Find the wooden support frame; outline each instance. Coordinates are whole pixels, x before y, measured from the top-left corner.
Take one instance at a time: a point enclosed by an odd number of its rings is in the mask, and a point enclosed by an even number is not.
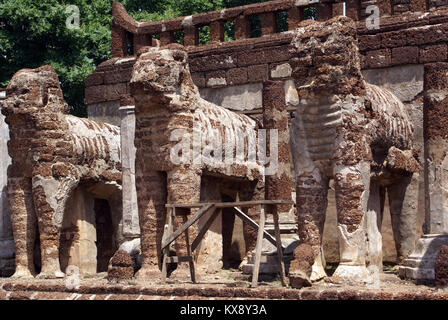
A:
[[[192,225],[204,214],[209,210],[214,210],[214,204],[206,204],[204,207],[197,211],[195,215],[183,224],[180,228],[170,235],[167,239],[162,245],[162,250],[164,249],[168,246],[177,238],[183,233]],[[175,207],[172,208],[175,210]]]
[[[163,262],[162,271],[162,282],[166,283],[167,267],[167,263],[173,263],[188,262],[190,266],[190,274],[193,283],[196,283],[194,264],[192,253],[198,246],[200,242],[215,220],[222,212],[222,208],[233,208],[235,214],[252,227],[257,230],[257,240],[255,252],[255,261],[251,285],[253,287],[257,287],[258,283],[259,272],[262,248],[262,241],[264,237],[277,248],[278,261],[280,266],[280,271],[281,281],[283,286],[287,285],[287,280],[285,274],[285,268],[283,258],[283,252],[284,248],[281,242],[277,205],[284,204],[294,204],[289,200],[260,200],[253,201],[214,203],[171,204],[165,205],[169,210],[167,234],[164,234],[162,241]],[[185,234],[187,253],[187,257],[168,257],[169,245],[179,237],[183,233]],[[183,216],[183,225],[176,231],[172,232],[172,225],[176,212],[176,208],[200,208],[189,220],[185,214]],[[210,216],[191,245],[189,240],[188,229],[206,213],[210,213]],[[260,206],[260,222],[258,224],[243,212],[239,207],[251,207],[254,206]],[[267,214],[273,214],[274,227],[275,231],[275,238],[264,229],[267,216]]]

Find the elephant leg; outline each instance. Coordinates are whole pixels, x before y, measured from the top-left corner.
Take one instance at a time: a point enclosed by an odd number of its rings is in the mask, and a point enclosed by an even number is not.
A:
[[[32,182],[33,188],[33,193],[34,207],[36,212],[40,236],[41,252],[42,268],[38,278],[61,278],[66,275],[61,271],[59,257],[60,233],[64,213],[67,201],[79,181],[73,178],[56,179],[51,177],[46,178],[34,177]]]
[[[385,188],[374,182],[371,182],[370,187],[370,194],[368,204],[366,219],[366,228],[368,251],[366,262],[367,267],[372,280],[371,283],[375,284],[379,284],[379,276],[382,271],[382,242],[381,227],[384,205]]]
[[[399,264],[411,254],[415,246],[417,222],[418,198],[418,185],[419,175],[415,173],[411,176],[403,177],[398,182],[393,184],[388,187],[389,202],[392,226],[397,255],[397,262]]]
[[[183,203],[187,204],[200,202],[201,180],[200,171],[196,171],[192,169],[183,167],[178,167],[168,173],[167,177],[168,203]],[[191,209],[191,213],[188,209],[177,208],[174,224],[174,229],[176,230],[180,228],[185,221],[183,215],[193,214],[199,209]],[[180,256],[184,256],[188,255],[187,251],[185,234],[184,233],[176,239],[175,244],[176,254]],[[195,228],[196,224],[188,228],[188,234],[191,246],[191,239],[195,239],[197,232]],[[188,268],[188,264],[181,264],[179,269],[185,270]]]
[[[31,182],[31,179],[27,178],[9,178],[7,186],[8,198],[11,215],[11,219],[15,248],[15,272],[12,278],[32,278],[35,274],[33,258],[33,254],[36,232],[36,218],[33,206]]]
[[[142,264],[141,269],[137,272],[136,277],[143,280],[147,280],[149,278],[160,274],[159,265],[159,257],[161,253],[161,245],[166,215],[166,173],[158,171],[149,171],[141,175],[137,171],[136,183],[138,206],[139,221],[141,234],[141,242]]]
[[[365,221],[368,203],[370,183],[370,164],[366,161],[353,165],[335,164],[334,169],[335,190],[338,221],[338,230],[340,257],[340,262],[333,276],[342,279],[347,282],[364,283],[368,278],[368,274],[366,266],[366,256],[367,250]]]
[[[300,244],[298,248],[294,251],[294,260],[291,262],[289,274],[291,283],[294,287],[301,287],[303,282],[310,284],[310,279],[320,279],[326,276],[322,263],[321,250],[322,238],[325,220],[325,216],[328,202],[327,198],[328,190],[328,178],[322,174],[318,168],[314,168],[312,172],[306,172],[299,174],[296,178],[296,197],[298,224],[298,232]]]

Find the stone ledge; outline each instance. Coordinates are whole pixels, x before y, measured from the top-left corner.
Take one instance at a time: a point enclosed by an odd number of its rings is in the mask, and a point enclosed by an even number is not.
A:
[[[248,298],[253,299],[315,300],[448,300],[448,292],[442,292],[431,289],[412,291],[405,290],[389,292],[384,290],[339,288],[319,289],[308,288],[299,290],[274,287],[259,287],[254,289],[238,287],[228,287],[204,285],[174,286],[156,286],[152,287],[136,285],[82,285],[76,290],[70,290],[62,284],[46,283],[42,282],[29,283],[6,281],[0,287],[0,300],[40,300],[44,299],[57,300],[164,300],[182,299],[207,300],[219,298],[228,299]]]

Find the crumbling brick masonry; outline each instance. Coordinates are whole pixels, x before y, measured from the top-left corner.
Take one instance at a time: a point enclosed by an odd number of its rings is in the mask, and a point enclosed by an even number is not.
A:
[[[34,276],[33,252],[35,240],[35,227],[37,222],[40,239],[42,268],[39,277],[52,278],[65,276],[60,269],[59,254],[60,234],[66,203],[74,189],[80,184],[93,187],[99,184],[115,188],[119,191],[121,178],[120,149],[120,131],[117,127],[103,123],[75,117],[68,114],[68,106],[64,100],[57,75],[51,66],[43,66],[36,69],[24,69],[17,72],[10,81],[2,110],[10,130],[10,140],[8,144],[8,151],[13,161],[8,170],[8,194],[16,254],[15,260],[16,266],[15,277],[30,277]],[[118,197],[122,194],[117,192]]]
[[[193,83],[187,62],[187,54],[181,45],[171,45],[163,48],[147,47],[140,49],[133,71],[130,83],[131,92],[135,101],[136,128],[135,143],[137,149],[136,160],[136,179],[141,233],[142,265],[139,276],[145,277],[158,267],[162,234],[166,216],[165,203],[196,203],[202,200],[201,193],[201,181],[207,176],[236,179],[234,183],[248,183],[245,194],[239,200],[263,199],[264,195],[264,167],[248,154],[249,146],[256,141],[256,122],[245,115],[240,115],[201,99],[197,88]],[[256,237],[254,231],[245,225],[246,251],[253,250]],[[237,148],[244,147],[241,159],[237,159]],[[255,220],[257,211],[253,210],[249,213]],[[184,156],[182,161],[176,163],[173,159]],[[199,149],[195,149],[195,141],[199,143]],[[225,163],[225,159],[231,159],[232,163]],[[183,251],[181,247],[175,249]]]
[[[415,223],[416,212],[411,210],[402,214],[401,209],[408,196],[406,190],[413,173],[419,171],[419,164],[413,156],[412,134],[413,128],[404,105],[390,92],[365,82],[361,73],[355,25],[350,18],[338,17],[325,22],[306,21],[296,30],[291,49],[293,74],[300,101],[291,124],[291,145],[295,169],[299,236],[301,243],[310,245],[316,258],[319,256],[326,210],[329,179],[334,179],[338,220],[340,263],[333,275],[349,282],[368,282],[371,274],[381,272],[381,235],[377,217],[382,214],[385,187],[389,190],[392,219],[400,220],[395,225],[396,241],[401,244],[402,238],[415,236],[412,232],[405,233],[406,228]],[[317,258],[315,271],[323,277],[325,272]],[[290,277],[301,277],[303,273],[296,273],[291,269]],[[411,252],[399,252],[404,256]],[[407,249],[398,247],[403,251]]]

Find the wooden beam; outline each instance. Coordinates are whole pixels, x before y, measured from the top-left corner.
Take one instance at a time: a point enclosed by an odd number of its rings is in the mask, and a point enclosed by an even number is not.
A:
[[[255,251],[255,259],[253,272],[252,276],[252,280],[251,287],[257,287],[258,283],[258,280],[260,263],[262,247],[263,234],[265,223],[266,217],[265,206],[261,204],[260,217],[260,222],[257,237],[257,241]]]
[[[166,263],[175,263],[190,262],[190,264],[193,260],[192,256],[170,256],[166,257]]]
[[[252,227],[256,230],[259,230],[259,225],[242,211],[238,208],[236,207],[232,208],[235,210],[236,215],[246,222]],[[265,238],[272,244],[277,247],[277,243],[274,237],[266,231],[264,229],[263,232],[264,238]],[[285,249],[282,245],[282,249],[284,250]]]
[[[191,246],[191,250],[194,251],[197,247],[204,236],[205,234],[219,215],[221,213],[222,209],[218,209],[220,210],[215,210],[211,215],[205,224],[201,229],[199,232],[199,233],[193,242]]]
[[[191,258],[191,249],[189,239],[188,226],[185,230],[184,235],[185,233],[185,237],[187,252],[187,256]],[[190,273],[191,279],[193,283],[196,283],[195,274],[194,263],[192,258],[189,262]],[[184,225],[188,222],[186,216],[183,216],[183,219]]]
[[[263,204],[268,205],[292,204],[295,203],[291,200],[259,200],[255,201],[243,201],[233,202],[211,203],[202,203],[180,204],[166,204],[166,208],[174,208],[172,207],[181,208],[194,208],[198,207],[200,208],[206,205],[213,205],[217,208],[241,207],[249,207]]]
[[[210,209],[213,207],[213,211],[214,209],[214,204],[207,204],[204,206],[196,212],[196,214],[185,223],[177,230],[169,236],[167,240],[163,243],[162,244],[162,250],[166,248],[169,245],[176,239],[184,232],[193,224],[204,214]]]

